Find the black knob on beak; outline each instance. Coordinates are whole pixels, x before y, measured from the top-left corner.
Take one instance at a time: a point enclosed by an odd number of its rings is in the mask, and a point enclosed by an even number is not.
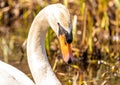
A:
[[[70,43],[68,44],[72,43],[73,37],[72,38],[72,33],[69,34],[67,33],[65,34],[67,43]]]

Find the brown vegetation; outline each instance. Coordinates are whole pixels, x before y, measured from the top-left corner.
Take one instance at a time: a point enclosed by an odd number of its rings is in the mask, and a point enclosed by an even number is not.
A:
[[[56,36],[50,28],[46,37],[46,48],[49,58],[50,61],[54,71],[58,76],[64,85],[81,85],[79,84],[86,85],[119,85],[120,81],[120,1],[118,0],[35,0],[37,1],[31,0],[1,0],[0,3],[0,59],[15,66],[30,76],[31,76],[27,65],[26,54],[24,46],[22,46],[23,43],[27,37],[27,34],[32,21],[36,15],[41,9],[50,4],[55,3],[63,3],[69,10],[70,11],[73,22],[73,41],[72,45],[73,57],[73,62],[69,65],[64,63],[61,57],[61,54],[59,48],[59,43],[56,37]]]

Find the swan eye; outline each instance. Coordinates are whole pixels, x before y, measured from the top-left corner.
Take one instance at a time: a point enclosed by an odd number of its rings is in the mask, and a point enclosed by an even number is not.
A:
[[[58,34],[59,33],[58,35],[63,35],[64,33],[66,41],[66,42],[70,44],[71,43],[73,39],[72,34],[72,29],[70,33],[68,33],[58,22],[59,30]]]

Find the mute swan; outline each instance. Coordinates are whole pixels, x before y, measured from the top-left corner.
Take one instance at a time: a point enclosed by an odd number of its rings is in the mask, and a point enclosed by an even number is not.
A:
[[[62,52],[64,61],[69,63],[71,60],[72,54],[70,44],[72,41],[72,29],[70,17],[69,11],[61,4],[54,4],[46,7],[38,13],[38,14],[33,21],[28,35],[27,44],[27,49],[28,63],[35,83],[28,78],[25,74],[13,67],[1,61],[0,62],[0,85],[61,85],[60,81],[57,78],[52,70],[50,65],[48,62],[48,61],[45,49],[45,37],[48,27],[51,26],[54,31],[58,37],[58,38],[60,42],[61,52]]]

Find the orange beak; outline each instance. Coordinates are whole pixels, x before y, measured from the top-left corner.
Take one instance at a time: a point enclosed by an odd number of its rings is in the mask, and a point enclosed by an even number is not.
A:
[[[63,56],[63,60],[67,63],[69,63],[70,60],[71,62],[72,53],[71,48],[71,44],[68,44],[66,41],[64,33],[63,35],[59,35],[59,38],[61,50]]]

